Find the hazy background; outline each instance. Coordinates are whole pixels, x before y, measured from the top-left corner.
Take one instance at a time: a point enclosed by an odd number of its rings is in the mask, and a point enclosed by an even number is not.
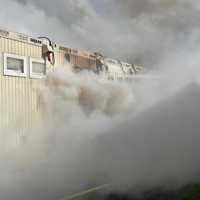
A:
[[[0,12],[0,25],[11,30],[18,31],[38,36],[44,35],[48,36],[59,43],[71,47],[87,49],[93,51],[98,51],[115,58],[120,58],[126,61],[142,64],[149,68],[155,67],[162,59],[167,54],[180,54],[185,50],[190,50],[196,48],[195,44],[199,43],[199,36],[200,5],[199,1],[185,0],[103,0],[60,0],[56,1],[52,0],[0,0],[1,5]]]

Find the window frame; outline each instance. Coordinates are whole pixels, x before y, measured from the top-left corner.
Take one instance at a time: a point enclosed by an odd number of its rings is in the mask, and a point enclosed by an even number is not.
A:
[[[3,71],[4,69],[3,58],[3,54],[0,50],[0,75],[4,73]]]
[[[3,71],[4,75],[11,76],[26,77],[27,75],[27,60],[26,56],[17,55],[17,54],[4,53],[3,56],[3,62],[4,60],[3,67]],[[23,60],[24,69],[22,70],[25,72],[19,72],[14,70],[8,69],[7,60],[7,58],[12,58],[16,59]]]
[[[45,77],[46,77],[47,69],[45,60],[41,58],[34,58],[30,57],[29,59],[30,71],[30,78],[36,78],[41,79]],[[44,64],[45,70],[45,74],[34,73],[33,70],[33,62],[35,62],[39,63]]]

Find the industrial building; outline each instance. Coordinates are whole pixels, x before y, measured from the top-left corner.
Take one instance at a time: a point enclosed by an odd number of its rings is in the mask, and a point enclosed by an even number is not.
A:
[[[65,63],[70,63],[76,73],[77,72],[83,70],[91,70],[95,73],[107,76],[108,79],[122,78],[127,77],[134,76],[142,69],[140,67],[108,58],[106,58],[99,53],[91,53],[87,51],[69,48],[60,46],[54,43],[46,37],[34,38],[21,33],[12,32],[5,30],[0,30],[0,131],[10,131],[16,133],[16,142],[23,141],[28,131],[37,121],[41,119],[40,104],[40,100],[38,90],[42,85],[45,80],[45,77],[49,71],[53,71],[58,66],[70,66]]]

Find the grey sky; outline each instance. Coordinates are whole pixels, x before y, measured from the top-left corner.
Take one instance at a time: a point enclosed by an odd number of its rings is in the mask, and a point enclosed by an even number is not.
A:
[[[47,35],[59,43],[63,43],[68,46],[87,49],[93,51],[99,51],[109,56],[133,62],[144,64],[146,67],[158,64],[166,54],[173,53],[179,53],[190,48],[194,48],[194,45],[199,42],[198,35],[200,32],[199,28],[200,14],[199,15],[200,6],[198,1],[184,0],[114,0],[107,1],[87,0],[60,0],[56,1],[50,0],[0,0],[1,5],[0,12],[0,26],[13,30],[20,31],[32,34],[36,36]]]

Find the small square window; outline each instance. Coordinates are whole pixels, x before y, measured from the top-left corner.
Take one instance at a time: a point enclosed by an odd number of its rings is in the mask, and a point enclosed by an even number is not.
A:
[[[4,75],[16,76],[20,76],[25,77],[27,74],[27,68],[26,57],[22,56],[20,56],[12,54],[4,54]]]
[[[19,59],[10,57],[7,57],[7,68],[8,70],[12,70],[17,72],[24,73],[24,61],[23,59]]]
[[[44,60],[42,59],[38,59],[30,58],[30,77],[33,78],[43,78],[46,74],[46,65]]]

